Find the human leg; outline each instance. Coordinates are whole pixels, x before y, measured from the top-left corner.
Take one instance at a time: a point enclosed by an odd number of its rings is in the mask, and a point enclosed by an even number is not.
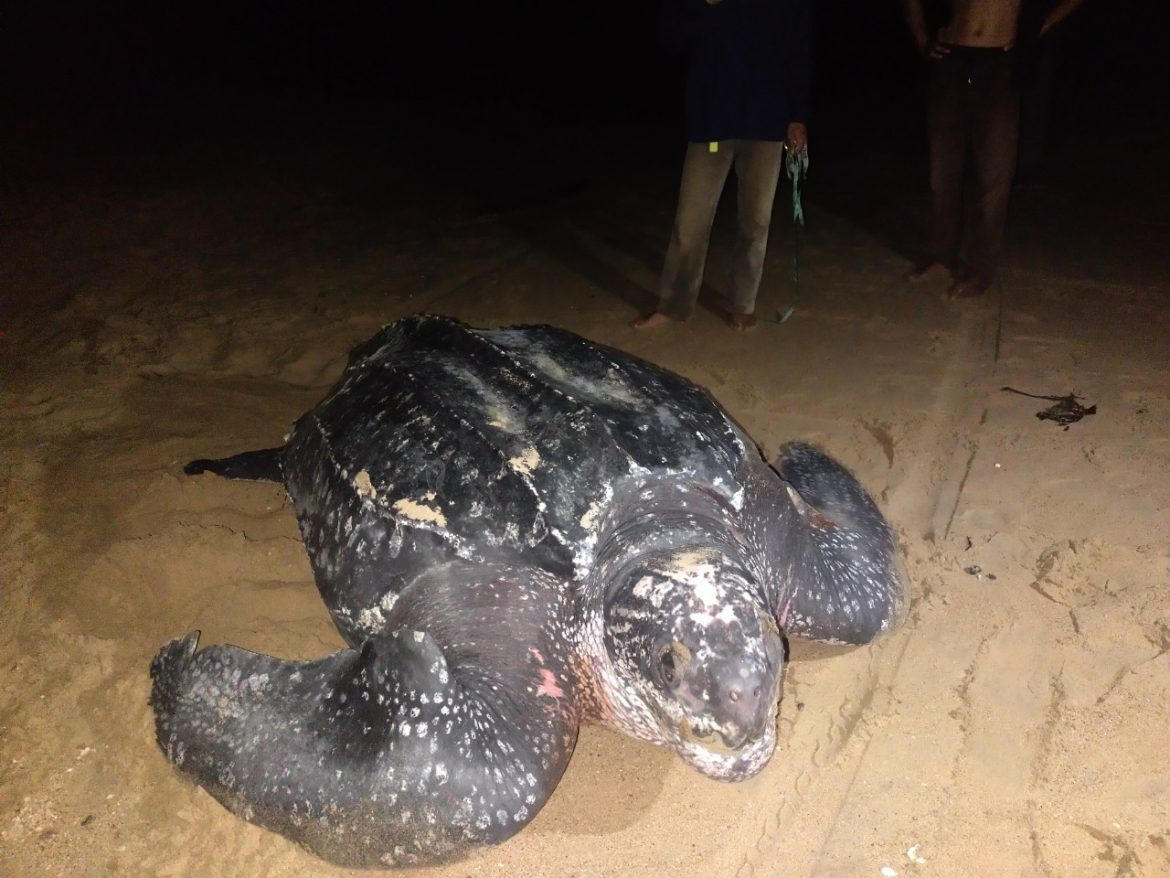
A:
[[[713,220],[732,160],[731,149],[721,149],[712,153],[706,143],[691,143],[686,150],[675,220],[660,282],[658,313],[671,320],[685,320],[692,314],[701,286]]]
[[[1002,247],[1011,187],[1016,166],[1020,110],[1018,93],[1012,81],[1011,55],[1004,52],[1004,57],[984,65],[978,72],[972,85],[972,148],[977,188],[968,256],[969,272],[972,284],[979,285],[986,289],[994,277]]]
[[[929,254],[925,264],[909,277],[914,282],[929,281],[946,276],[957,264],[961,216],[963,172],[967,142],[967,130],[965,122],[966,85],[961,65],[952,59],[943,58],[931,62],[929,70],[927,122],[930,162],[931,207],[930,212]]]
[[[731,315],[753,315],[766,253],[770,224],[783,154],[783,143],[779,141],[740,141],[735,144],[734,163],[737,179],[737,197],[738,231],[733,257],[731,305]],[[740,319],[740,323],[751,323]]]

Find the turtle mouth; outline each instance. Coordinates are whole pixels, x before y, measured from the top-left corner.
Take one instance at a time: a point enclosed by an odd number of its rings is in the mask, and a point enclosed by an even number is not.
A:
[[[675,747],[681,758],[699,772],[713,779],[731,782],[745,780],[755,775],[768,763],[775,749],[776,741],[776,721],[770,721],[756,734],[746,739],[736,747],[729,746],[723,735],[716,731],[698,733],[692,728],[688,735],[681,726]]]
[[[762,736],[762,732],[754,735],[735,729],[725,729],[709,724],[696,724],[689,718],[684,718],[675,728],[680,739],[690,742],[711,752],[735,755],[753,740]]]
[[[746,727],[731,721],[722,724],[712,715],[675,714],[669,725],[673,732],[674,746],[684,760],[702,773],[715,779],[733,781],[746,779],[759,772],[767,763],[775,749],[777,713],[780,699],[780,681],[777,677],[766,702],[770,707],[765,714],[764,721],[753,727]]]

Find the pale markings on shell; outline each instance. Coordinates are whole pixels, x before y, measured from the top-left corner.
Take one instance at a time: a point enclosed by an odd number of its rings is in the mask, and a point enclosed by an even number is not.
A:
[[[522,452],[508,460],[508,465],[515,471],[524,475],[530,475],[540,465],[541,459],[539,454],[536,448],[530,446]]]
[[[618,402],[630,406],[640,406],[642,401],[636,391],[627,384],[617,372],[615,363],[603,381],[584,379],[579,375],[569,373],[553,357],[542,351],[537,351],[530,358],[532,367],[590,401]]]
[[[470,369],[458,367],[452,368],[448,366],[447,369],[461,385],[469,388],[481,398],[483,411],[486,419],[485,423],[489,426],[510,433],[520,433],[524,427],[523,420],[517,418],[508,401]]]
[[[510,420],[507,412],[496,409],[488,409],[485,411],[488,416],[487,425],[509,432],[518,432],[517,428]]]
[[[592,529],[597,522],[599,516],[602,510],[602,504],[598,501],[594,501],[579,520],[579,524],[584,528],[588,530]]]
[[[367,469],[362,469],[355,476],[352,483],[359,496],[371,499],[375,499],[378,494],[372,483]]]
[[[402,516],[413,520],[433,523],[445,528],[447,522],[446,518],[442,511],[409,498],[402,498],[394,502],[392,508]],[[428,495],[428,499],[433,499],[433,493]]]
[[[357,624],[361,630],[373,632],[383,630],[386,625],[386,619],[380,606],[375,606],[362,609],[358,615]]]

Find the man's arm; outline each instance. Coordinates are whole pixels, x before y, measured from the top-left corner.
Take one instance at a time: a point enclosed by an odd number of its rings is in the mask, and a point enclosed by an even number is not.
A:
[[[811,114],[812,46],[814,38],[812,18],[811,0],[796,0],[792,4],[792,16],[788,22],[791,32],[787,44],[789,67],[789,99],[790,121],[786,133],[786,143],[789,149],[795,152],[806,150],[808,142],[807,123]]]
[[[903,14],[919,52],[926,56],[932,41],[926,25],[926,16],[922,0],[901,0]]]
[[[929,30],[926,23],[926,16],[922,0],[902,0],[903,13],[919,52],[923,57],[929,60],[939,60],[950,53],[950,47],[935,37]]]
[[[1040,31],[1040,36],[1044,36],[1054,27],[1059,24],[1080,7],[1084,2],[1084,0],[1059,0],[1045,18]]]

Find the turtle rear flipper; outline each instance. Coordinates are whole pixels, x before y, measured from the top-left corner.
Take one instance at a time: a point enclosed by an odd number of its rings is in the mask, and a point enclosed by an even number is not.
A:
[[[149,701],[156,715],[156,734],[159,745],[172,761],[179,762],[176,753],[168,749],[172,737],[172,724],[176,715],[179,700],[188,685],[188,671],[193,661],[200,636],[200,631],[194,631],[181,638],[175,639],[160,649],[151,663],[152,690]]]
[[[907,601],[906,587],[892,530],[877,506],[856,478],[838,462],[810,445],[792,442],[783,447],[776,468],[786,483],[794,514],[784,534],[782,552],[790,571],[790,587],[778,610],[781,626],[789,633],[823,641],[863,644],[898,626],[904,618]]]
[[[186,464],[183,471],[188,475],[196,475],[208,472],[230,479],[241,480],[283,482],[281,459],[284,449],[280,447],[245,452],[222,459],[196,459]]]
[[[559,781],[576,741],[577,717],[559,625],[560,604],[541,598],[548,584],[486,575],[456,594],[436,583],[403,595],[388,621],[389,633],[369,638],[358,650],[345,650],[318,661],[290,662],[221,644],[196,653],[191,635],[164,647],[152,668],[159,744],[171,760],[232,811],[254,823],[285,835],[323,858],[345,866],[419,865],[453,860],[475,846],[498,843],[516,833],[535,816]]]

